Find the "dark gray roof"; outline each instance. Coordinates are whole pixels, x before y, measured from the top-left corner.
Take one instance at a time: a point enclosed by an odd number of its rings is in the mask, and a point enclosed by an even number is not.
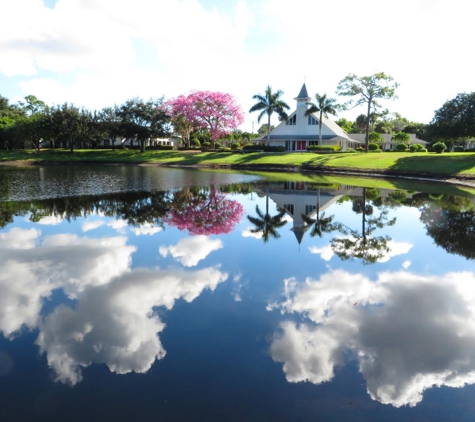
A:
[[[272,135],[272,131],[270,135],[270,140],[313,140],[311,141],[319,140],[319,136],[318,134],[312,135]],[[327,140],[332,139],[337,137],[337,135],[322,135],[322,140]],[[267,140],[267,134],[266,134],[261,137],[257,138],[253,139],[255,140]]]
[[[305,99],[309,98],[308,92],[307,91],[306,84],[304,83],[301,89],[299,94],[298,95],[295,99]]]

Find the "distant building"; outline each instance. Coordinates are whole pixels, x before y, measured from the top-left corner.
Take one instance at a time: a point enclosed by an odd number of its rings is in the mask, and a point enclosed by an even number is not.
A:
[[[322,140],[321,145],[339,145],[344,152],[348,148],[356,149],[360,145],[359,141],[350,138],[346,132],[332,120],[323,117],[321,122],[319,118],[319,113],[314,113],[306,117],[304,113],[308,110],[311,99],[308,95],[306,86],[304,82],[299,94],[295,99],[297,103],[296,110],[290,114],[287,120],[279,124],[275,129],[270,132],[270,137],[269,144],[272,146],[279,146],[283,147],[288,151],[305,151],[309,145],[319,145],[319,138],[320,124],[322,127]],[[256,142],[267,142],[267,134],[253,140]]]
[[[381,134],[383,140],[380,144],[380,149],[384,151],[391,150],[395,150],[397,145],[401,142],[399,142],[391,139],[393,135],[389,134]],[[363,147],[365,143],[365,133],[351,133],[347,135],[351,138],[359,142],[360,142]],[[425,149],[428,143],[428,142],[417,138],[415,134],[410,134],[410,144],[421,144]]]

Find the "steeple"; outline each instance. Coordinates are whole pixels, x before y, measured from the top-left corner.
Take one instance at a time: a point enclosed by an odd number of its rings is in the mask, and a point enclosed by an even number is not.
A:
[[[311,98],[309,97],[305,83],[303,83],[302,87],[297,97],[295,98],[294,98],[297,102],[297,106],[301,105],[302,103],[306,105],[311,102]]]

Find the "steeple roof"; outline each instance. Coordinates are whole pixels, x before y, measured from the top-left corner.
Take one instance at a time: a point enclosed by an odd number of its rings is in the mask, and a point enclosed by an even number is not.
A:
[[[304,83],[297,97],[295,98],[296,100],[301,99],[308,99],[309,97],[306,86],[306,84]]]

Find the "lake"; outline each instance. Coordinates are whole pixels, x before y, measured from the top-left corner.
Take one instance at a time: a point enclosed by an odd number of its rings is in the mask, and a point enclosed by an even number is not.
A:
[[[0,421],[315,421],[470,421],[474,420],[475,366],[475,198],[467,189],[440,184],[324,177],[309,175],[242,173],[158,168],[153,166],[50,166],[52,167],[0,168]]]

